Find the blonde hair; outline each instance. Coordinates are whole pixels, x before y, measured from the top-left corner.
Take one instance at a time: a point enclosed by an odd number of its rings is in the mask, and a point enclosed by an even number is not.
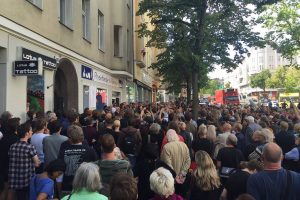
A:
[[[113,126],[116,127],[120,127],[120,121],[118,120],[114,120]]]
[[[201,124],[198,129],[197,136],[199,138],[203,138],[201,137],[207,136],[207,132],[208,132],[206,125],[202,124]]]
[[[207,152],[200,150],[196,152],[195,156],[195,160],[197,164],[198,168],[194,171],[194,175],[196,182],[197,187],[204,191],[208,191],[213,190],[220,187],[221,183],[220,184],[220,179],[214,164],[211,158]]]
[[[294,126],[294,131],[298,133],[300,133],[300,123],[296,123]]]
[[[207,139],[214,142],[216,139],[216,127],[213,125],[209,125],[207,129]]]
[[[170,171],[162,167],[161,167],[154,171],[153,171],[151,175],[150,176],[150,187],[153,192],[161,196],[167,197],[173,194],[175,190],[174,185],[174,179]]]

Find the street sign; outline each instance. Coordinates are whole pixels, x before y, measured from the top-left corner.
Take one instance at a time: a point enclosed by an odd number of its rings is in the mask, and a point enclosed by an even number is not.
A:
[[[38,61],[15,61],[14,65],[13,74],[13,75],[18,76],[38,75],[40,75],[39,72],[39,70]]]

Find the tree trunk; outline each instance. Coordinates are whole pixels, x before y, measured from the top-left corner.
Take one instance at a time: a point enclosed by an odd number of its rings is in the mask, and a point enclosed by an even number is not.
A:
[[[201,61],[196,63],[195,62],[195,66],[193,66],[192,82],[193,92],[193,102],[192,106],[193,114],[193,119],[196,120],[198,119],[198,93],[199,89],[198,85],[199,69],[200,68],[202,64],[203,54],[203,48],[202,46],[204,38],[204,24],[207,7],[207,0],[200,0],[199,2],[198,0],[197,13],[199,21],[197,25],[197,33],[198,31],[197,38],[195,44],[195,46],[194,53],[199,56],[199,57]]]
[[[193,119],[196,120],[198,119],[198,111],[199,103],[198,94],[199,90],[198,83],[198,72],[199,74],[198,70],[195,70],[192,75],[192,84],[193,96],[192,109]]]
[[[192,90],[191,78],[188,78],[187,81],[187,103],[188,105],[191,101],[191,88]]]

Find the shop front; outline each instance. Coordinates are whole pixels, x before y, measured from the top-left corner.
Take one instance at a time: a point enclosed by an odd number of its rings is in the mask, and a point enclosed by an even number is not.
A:
[[[105,108],[105,106],[109,106],[113,104],[119,104],[122,100],[122,87],[120,83],[120,80],[110,75],[98,70],[82,65],[81,68],[81,76],[83,84],[83,108],[90,108],[94,109],[101,110]]]

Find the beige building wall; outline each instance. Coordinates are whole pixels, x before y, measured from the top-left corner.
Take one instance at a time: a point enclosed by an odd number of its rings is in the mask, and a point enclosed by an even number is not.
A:
[[[129,17],[127,16],[132,14],[132,6],[129,0],[90,0],[90,40],[83,39],[82,16],[82,1],[78,0],[72,0],[72,8],[73,24],[71,28],[64,25],[60,22],[60,7],[59,0],[43,0],[43,5],[41,9],[26,0],[0,0],[0,15],[5,17],[41,35],[60,45],[78,53],[79,54],[112,70],[120,70],[130,72],[132,73],[132,68],[130,67],[132,54],[131,52],[129,60],[127,57],[127,47],[126,43],[127,39],[127,29],[130,30],[129,34],[132,35],[132,26],[128,21]],[[113,46],[114,42],[113,33],[113,29],[114,25],[121,25],[123,28],[122,37],[123,45],[123,56],[118,58],[114,57],[114,51]],[[98,10],[104,14],[105,46],[104,51],[98,49]],[[127,11],[129,6],[130,12]]]
[[[60,0],[42,0],[42,4],[41,8],[34,5],[28,0],[0,0],[0,109],[0,113],[6,110],[10,111],[16,116],[22,117],[23,122],[26,118],[27,100],[27,76],[13,76],[12,72],[15,61],[22,60],[22,49],[25,48],[31,51],[56,60],[57,64],[56,70],[43,68],[44,90],[44,111],[55,110],[55,90],[56,78],[59,70],[68,65],[69,69],[64,71],[64,75],[72,78],[66,78],[68,88],[68,92],[62,94],[67,100],[72,102],[72,107],[82,112],[84,108],[84,86],[100,88],[107,90],[107,105],[112,105],[112,100],[117,97],[112,93],[118,93],[118,99],[122,102],[127,101],[127,84],[132,84],[133,62],[133,30],[132,19],[133,15],[132,0],[90,0],[90,36],[88,40],[83,38],[82,0],[64,0],[72,3],[72,18],[73,22],[71,28],[66,26],[60,22]],[[114,25],[122,26],[122,31],[120,36],[122,43],[122,55],[118,57],[114,57]],[[104,16],[104,48],[100,50],[98,47],[98,14],[100,11]],[[113,80],[115,82],[104,82],[100,77],[98,81],[94,79],[88,80],[83,78],[82,68],[84,65],[95,72],[100,73],[103,79]],[[61,62],[67,60],[69,64]],[[92,105],[90,108],[95,109]]]
[[[138,33],[135,31],[139,29],[139,24],[150,21],[149,17],[145,14],[146,15],[139,16],[135,16],[134,21],[134,77],[136,80],[141,82],[146,85],[152,89],[152,93],[151,96],[152,102],[156,102],[156,96],[157,90],[160,86],[160,80],[158,76],[157,75],[157,71],[149,68],[151,65],[157,61],[156,57],[159,53],[158,49],[146,47],[146,45],[150,38],[144,37],[140,38],[138,37]],[[134,13],[136,13],[137,12],[139,8],[138,4],[139,0],[134,0]],[[148,29],[152,29],[151,25],[149,23],[148,25]]]

